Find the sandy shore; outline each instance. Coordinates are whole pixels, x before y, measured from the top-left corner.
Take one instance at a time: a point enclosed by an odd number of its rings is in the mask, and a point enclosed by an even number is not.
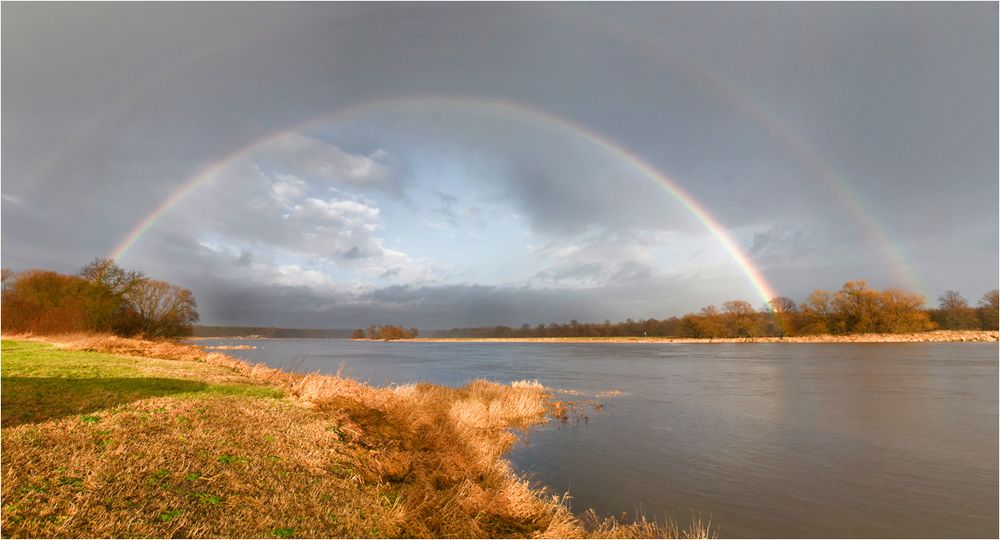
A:
[[[729,343],[908,343],[931,342],[998,342],[999,331],[934,331],[918,333],[894,334],[819,335],[786,337],[726,338],[703,339],[699,338],[635,337],[521,338],[418,338],[399,341],[426,342],[488,342],[531,343],[669,343],[692,344]]]

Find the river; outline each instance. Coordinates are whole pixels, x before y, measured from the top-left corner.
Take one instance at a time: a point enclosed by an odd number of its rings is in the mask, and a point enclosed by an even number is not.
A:
[[[502,382],[535,378],[547,387],[580,393],[565,399],[602,404],[602,408],[586,407],[582,416],[532,429],[508,456],[519,471],[557,493],[570,492],[574,512],[592,508],[604,515],[641,511],[651,518],[669,516],[684,525],[694,514],[710,520],[723,537],[998,537],[998,347],[996,343],[835,344],[614,344],[357,342],[349,340],[199,340],[199,346],[249,344],[257,349],[222,351],[233,356],[297,371],[337,372],[378,385],[419,381],[456,386],[476,377]]]

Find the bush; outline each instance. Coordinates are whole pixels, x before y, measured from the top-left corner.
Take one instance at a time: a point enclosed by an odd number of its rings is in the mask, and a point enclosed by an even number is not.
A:
[[[198,320],[195,300],[191,291],[165,282],[147,279],[141,272],[126,272],[109,259],[96,259],[74,276],[46,270],[31,270],[19,273],[3,270],[2,329],[7,332],[25,332],[41,334],[59,334],[79,332],[114,333],[120,335],[142,334],[148,337],[177,337],[191,334],[192,323]]]
[[[414,338],[419,335],[419,331],[415,327],[408,330],[401,326],[389,325],[370,325],[366,335],[367,339],[376,340],[385,340],[408,339]]]

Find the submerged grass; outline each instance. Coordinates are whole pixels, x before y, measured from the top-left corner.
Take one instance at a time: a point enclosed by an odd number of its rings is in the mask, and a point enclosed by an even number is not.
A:
[[[516,475],[502,455],[517,438],[509,429],[541,422],[551,410],[545,389],[535,381],[502,385],[478,379],[458,389],[422,384],[377,389],[340,376],[290,373],[244,362],[192,346],[101,336],[62,336],[50,344],[24,339],[3,341],[2,384],[2,536],[7,537],[525,537],[652,537],[707,536],[705,526],[682,531],[670,523],[574,517],[560,498],[534,488]]]

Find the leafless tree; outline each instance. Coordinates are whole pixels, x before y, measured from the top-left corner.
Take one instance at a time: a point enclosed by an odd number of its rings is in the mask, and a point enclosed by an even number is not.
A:
[[[79,271],[78,275],[88,281],[105,288],[113,295],[117,297],[122,297],[128,293],[133,286],[147,278],[142,272],[132,271],[126,271],[117,265],[113,259],[107,258],[96,258]]]
[[[136,284],[129,295],[130,303],[143,334],[147,337],[171,337],[190,334],[192,324],[199,319],[196,309],[197,305],[193,295],[190,290],[163,281],[146,279]]]
[[[998,318],[1000,318],[1000,290],[994,289],[983,295],[979,302],[979,312],[982,328],[992,330],[998,330]]]
[[[978,328],[980,324],[979,318],[974,309],[969,306],[968,302],[959,292],[952,290],[947,290],[938,298],[940,311],[938,320],[942,327],[946,329],[965,329]]]

